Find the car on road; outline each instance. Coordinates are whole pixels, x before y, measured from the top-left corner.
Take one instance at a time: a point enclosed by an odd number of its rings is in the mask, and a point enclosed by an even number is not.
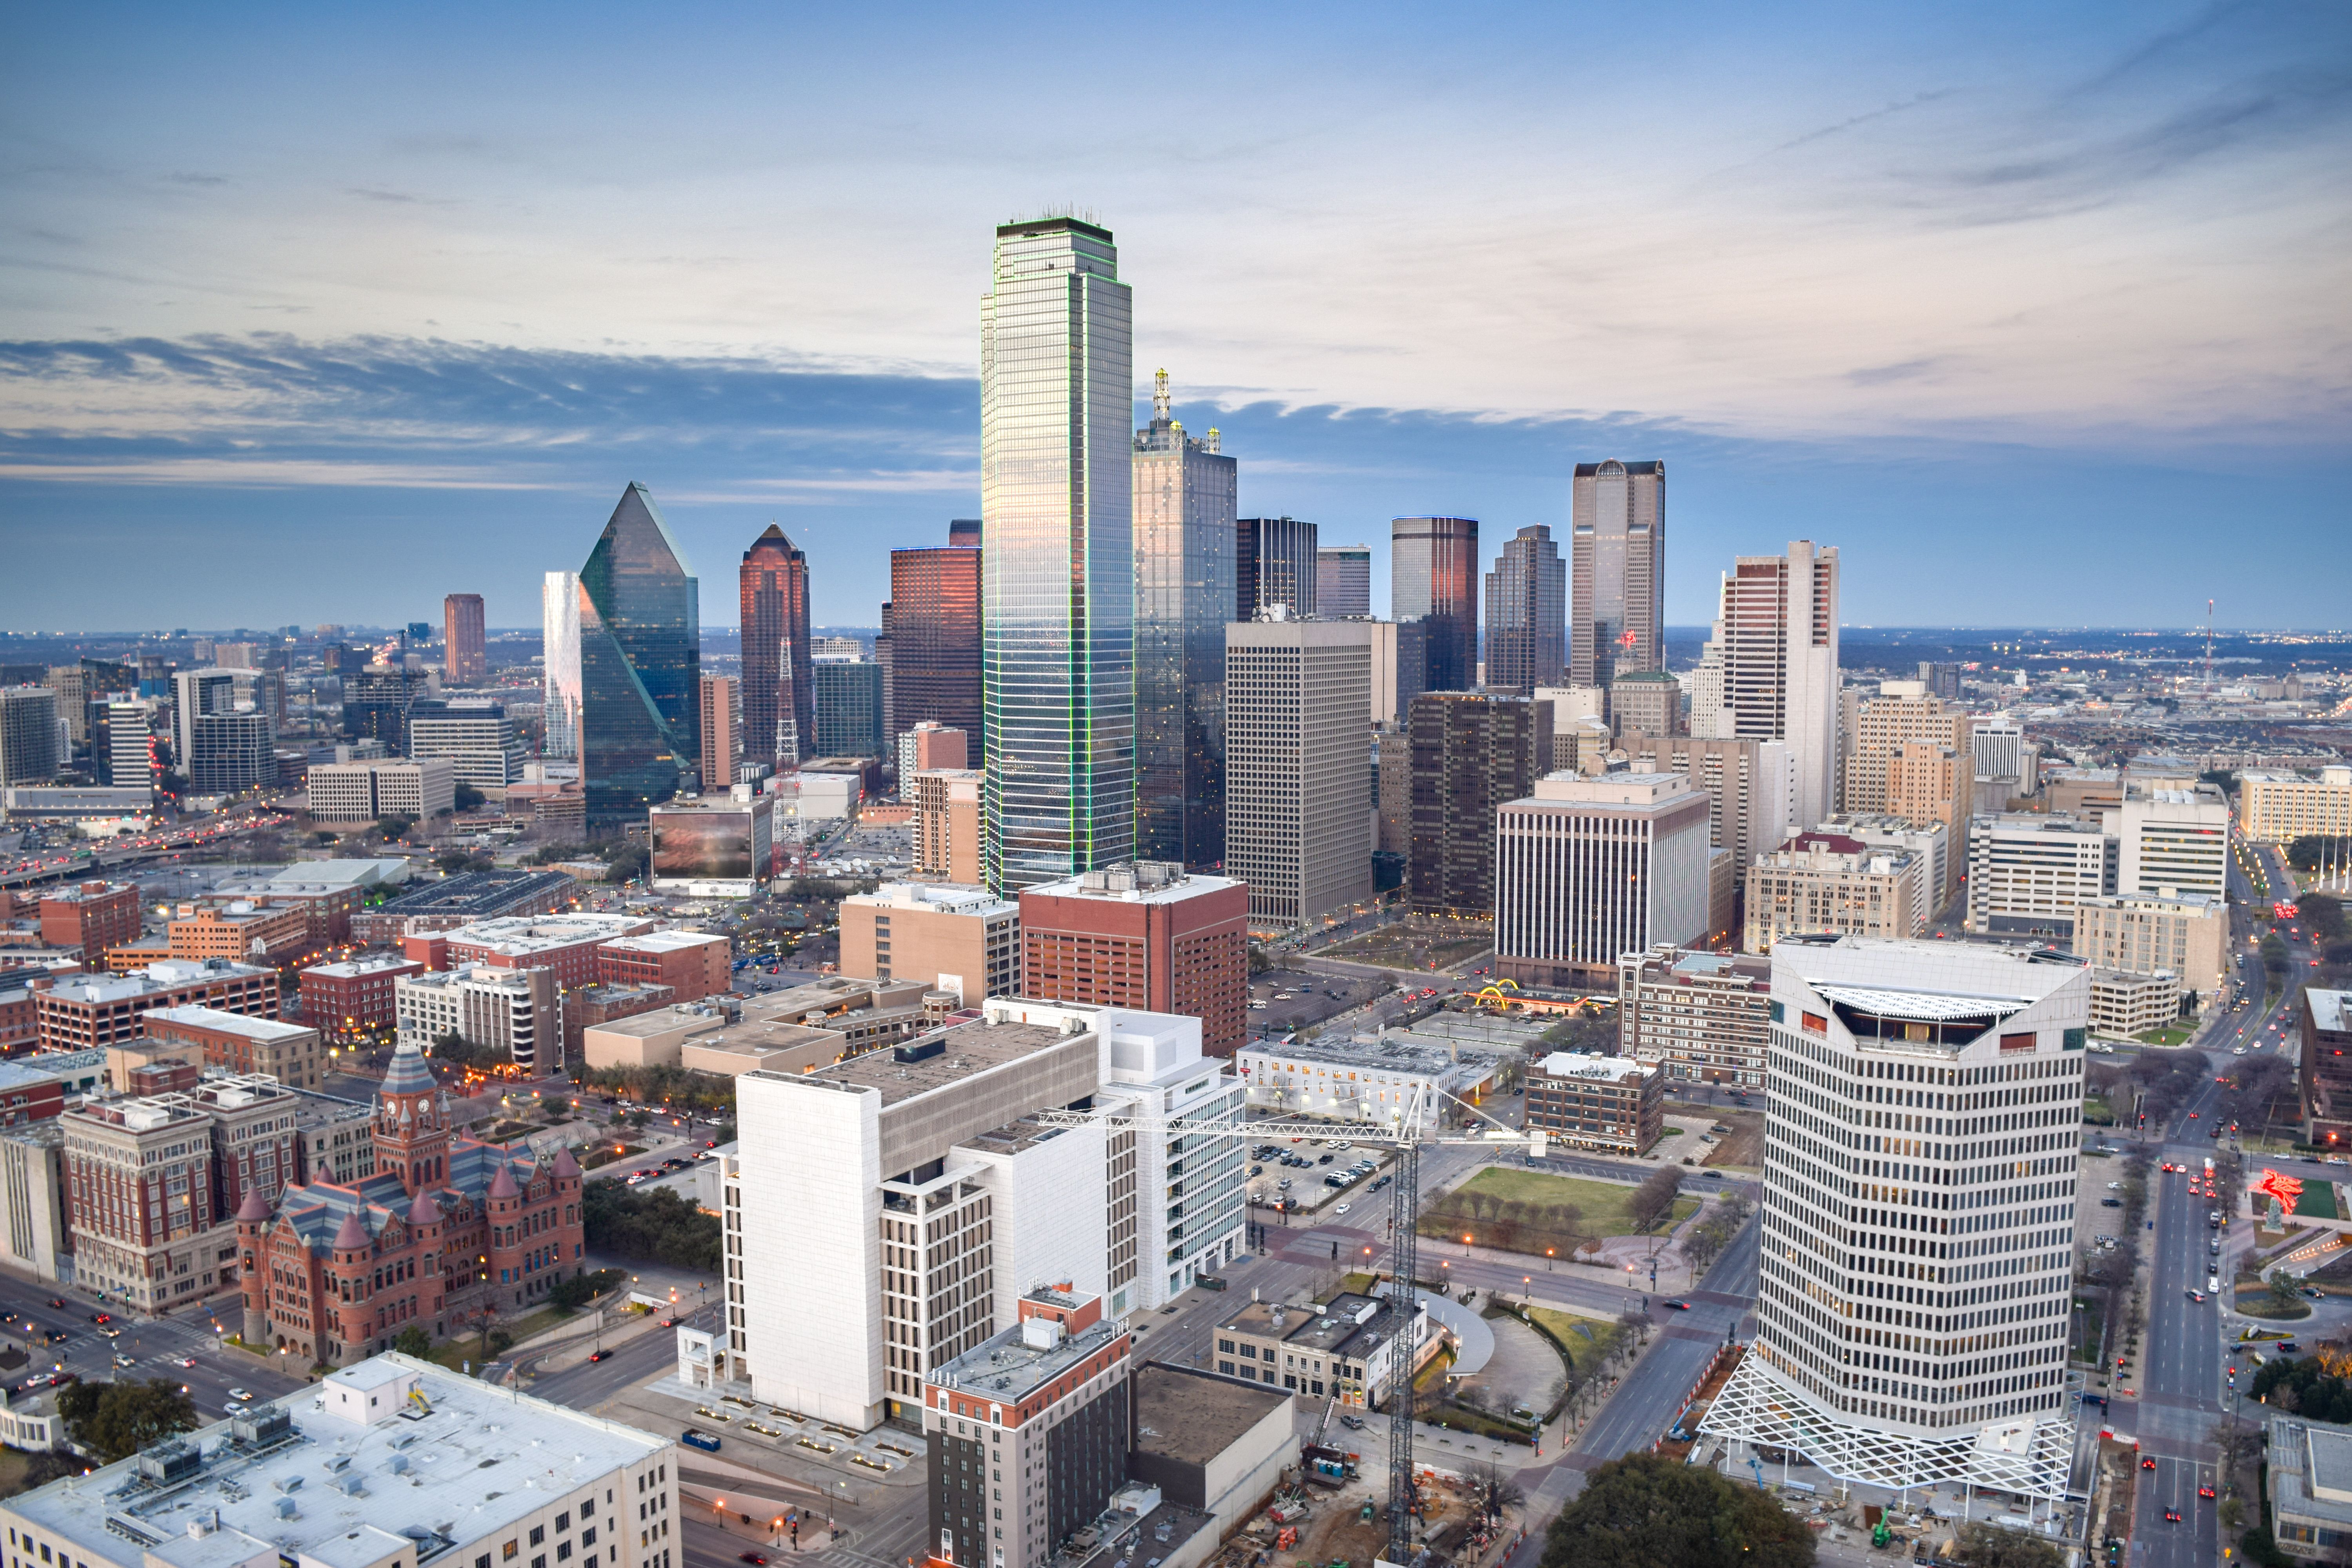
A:
[[[2156,1459],[2152,1457],[2144,1457],[2141,1461],[2140,1468],[2144,1470],[2153,1470],[2158,1468]]]
[[[593,1351],[586,1358],[587,1362],[592,1363],[600,1363],[610,1356],[613,1352],[607,1350],[599,1348]]]
[[[2100,1200],[2103,1207],[2118,1208],[2122,1206],[2122,1199],[2109,1197]]]
[[[2186,1291],[2187,1299],[2193,1303],[2201,1304],[2207,1300],[2205,1293],[2192,1288]]]
[[[112,1321],[110,1314],[101,1311],[89,1314],[89,1321],[94,1323],[102,1325]]]
[[[2214,1499],[2217,1495],[2216,1489],[2210,1483],[2199,1486],[2198,1492],[2199,1497],[2202,1499]]]
[[[232,1387],[227,1391],[228,1398],[241,1404],[251,1403],[255,1396],[251,1393],[239,1387]]]
[[[1682,1310],[1686,1311],[1691,1310],[1691,1304],[1685,1300],[1675,1299],[1670,1299],[1664,1301],[1662,1305],[1668,1310]]]
[[[2183,1517],[2180,1509],[2168,1507],[2163,1510],[2165,1518],[2168,1522],[2180,1522]],[[2153,1468],[2152,1464],[2147,1468]]]
[[[770,1559],[762,1553],[748,1551],[739,1553],[739,1561],[755,1565],[755,1568],[764,1568]]]
[[[1334,1212],[1337,1215],[1344,1215],[1349,1212],[1351,1205],[1348,1203],[1342,1203],[1336,1205]]]
[[[176,1363],[183,1368],[194,1368],[197,1363],[195,1358],[189,1356],[185,1357],[176,1358]]]
[[[47,1304],[54,1309],[65,1309],[68,1304],[63,1298],[50,1298]]]

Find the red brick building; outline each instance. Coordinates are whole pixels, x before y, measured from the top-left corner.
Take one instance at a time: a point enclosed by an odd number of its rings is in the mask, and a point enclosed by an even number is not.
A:
[[[1145,861],[1087,872],[1075,879],[1035,886],[1021,891],[1022,991],[1033,998],[1188,1015],[1202,1019],[1203,1051],[1218,1057],[1231,1057],[1244,1040],[1247,995],[1247,889],[1236,879],[1189,874],[1174,863]]]
[[[194,1005],[268,1019],[279,1016],[279,977],[275,970],[216,960],[204,963],[163,961],[136,974],[74,976],[63,979],[37,978],[32,982],[38,1046],[44,1049],[79,1050],[142,1037],[143,1014],[163,1008]]]
[[[339,963],[313,965],[299,973],[299,1006],[304,1021],[337,1041],[353,1039],[395,1028],[394,982],[403,975],[425,973],[425,964],[412,958],[378,954]]]
[[[136,885],[96,880],[44,893],[38,905],[42,942],[52,948],[81,948],[87,963],[94,966],[107,949],[136,940],[142,930],[140,892]]]
[[[403,1328],[414,1324],[444,1338],[489,1316],[510,1320],[532,1310],[555,1283],[585,1272],[580,1168],[567,1149],[542,1160],[451,1132],[446,1100],[418,1050],[403,1046],[380,1088],[374,1127],[376,1174],[350,1186],[322,1181],[288,1189],[273,1205],[256,1191],[236,1211],[236,1227],[244,1289],[243,1338],[250,1345],[280,1347],[316,1362],[342,1366],[388,1349]]]
[[[674,991],[673,1001],[684,1002],[729,990],[730,982],[731,942],[724,935],[683,931],[656,931],[609,941],[597,949],[600,981],[609,984],[664,985]]]
[[[598,982],[598,948],[613,940],[651,931],[653,921],[622,915],[583,914],[579,915],[521,916],[482,921],[447,931],[405,936],[401,940],[404,954],[435,972],[477,963],[502,969],[547,968],[554,973],[557,984],[565,991]]]

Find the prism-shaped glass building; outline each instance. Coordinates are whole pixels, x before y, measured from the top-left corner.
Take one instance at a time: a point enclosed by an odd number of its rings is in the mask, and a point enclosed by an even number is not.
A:
[[[697,766],[699,742],[698,585],[647,490],[631,482],[579,575],[580,759],[586,814],[592,831],[643,820],[648,805],[677,795],[682,774]]]

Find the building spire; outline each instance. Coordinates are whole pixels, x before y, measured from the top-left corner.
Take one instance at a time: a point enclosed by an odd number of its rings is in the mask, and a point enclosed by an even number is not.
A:
[[[1168,373],[1164,367],[1156,370],[1153,398],[1153,415],[1155,422],[1166,422],[1171,418],[1171,404]]]

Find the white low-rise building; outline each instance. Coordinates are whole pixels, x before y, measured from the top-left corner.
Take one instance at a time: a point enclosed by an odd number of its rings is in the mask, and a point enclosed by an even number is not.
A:
[[[452,1035],[477,1047],[506,1050],[518,1066],[551,1070],[561,1067],[563,1055],[561,991],[552,971],[545,968],[503,969],[468,963],[457,969],[404,975],[394,982],[398,1045],[431,1053],[436,1043]]]
[[[2140,973],[2095,968],[2092,972],[2089,1005],[2089,1026],[2094,1033],[2110,1039],[2131,1039],[2145,1032],[2178,1023],[2181,1013],[2182,988],[2179,978],[2168,971]]]
[[[1360,1041],[1326,1038],[1287,1045],[1266,1042],[1248,1044],[1234,1058],[1254,1108],[1383,1126],[1443,1105],[1440,1095],[1474,1103],[1495,1085],[1500,1061],[1491,1053],[1425,1044],[1391,1035]]]
[[[679,1568],[685,1557],[676,1442],[635,1428],[460,1376],[431,1363],[387,1353],[331,1373],[316,1384],[147,1448],[134,1457],[0,1501],[14,1562],[98,1568],[235,1568],[296,1563],[310,1568],[460,1568],[488,1563],[518,1568]]]
[[[1242,1139],[1160,1130],[1157,1121],[1240,1122],[1244,1089],[1219,1060],[1202,1056],[1198,1018],[1080,1005],[991,998],[980,1016],[905,1043],[802,1072],[749,1071],[736,1080],[740,1150],[721,1164],[727,1317],[726,1374],[768,1402],[862,1428],[916,1412],[929,1373],[1014,1323],[1020,1296],[1043,1283],[1100,1296],[1113,1319],[1160,1306],[1244,1246]],[[1154,1126],[1118,1127],[1120,1115],[1153,1119]]]

